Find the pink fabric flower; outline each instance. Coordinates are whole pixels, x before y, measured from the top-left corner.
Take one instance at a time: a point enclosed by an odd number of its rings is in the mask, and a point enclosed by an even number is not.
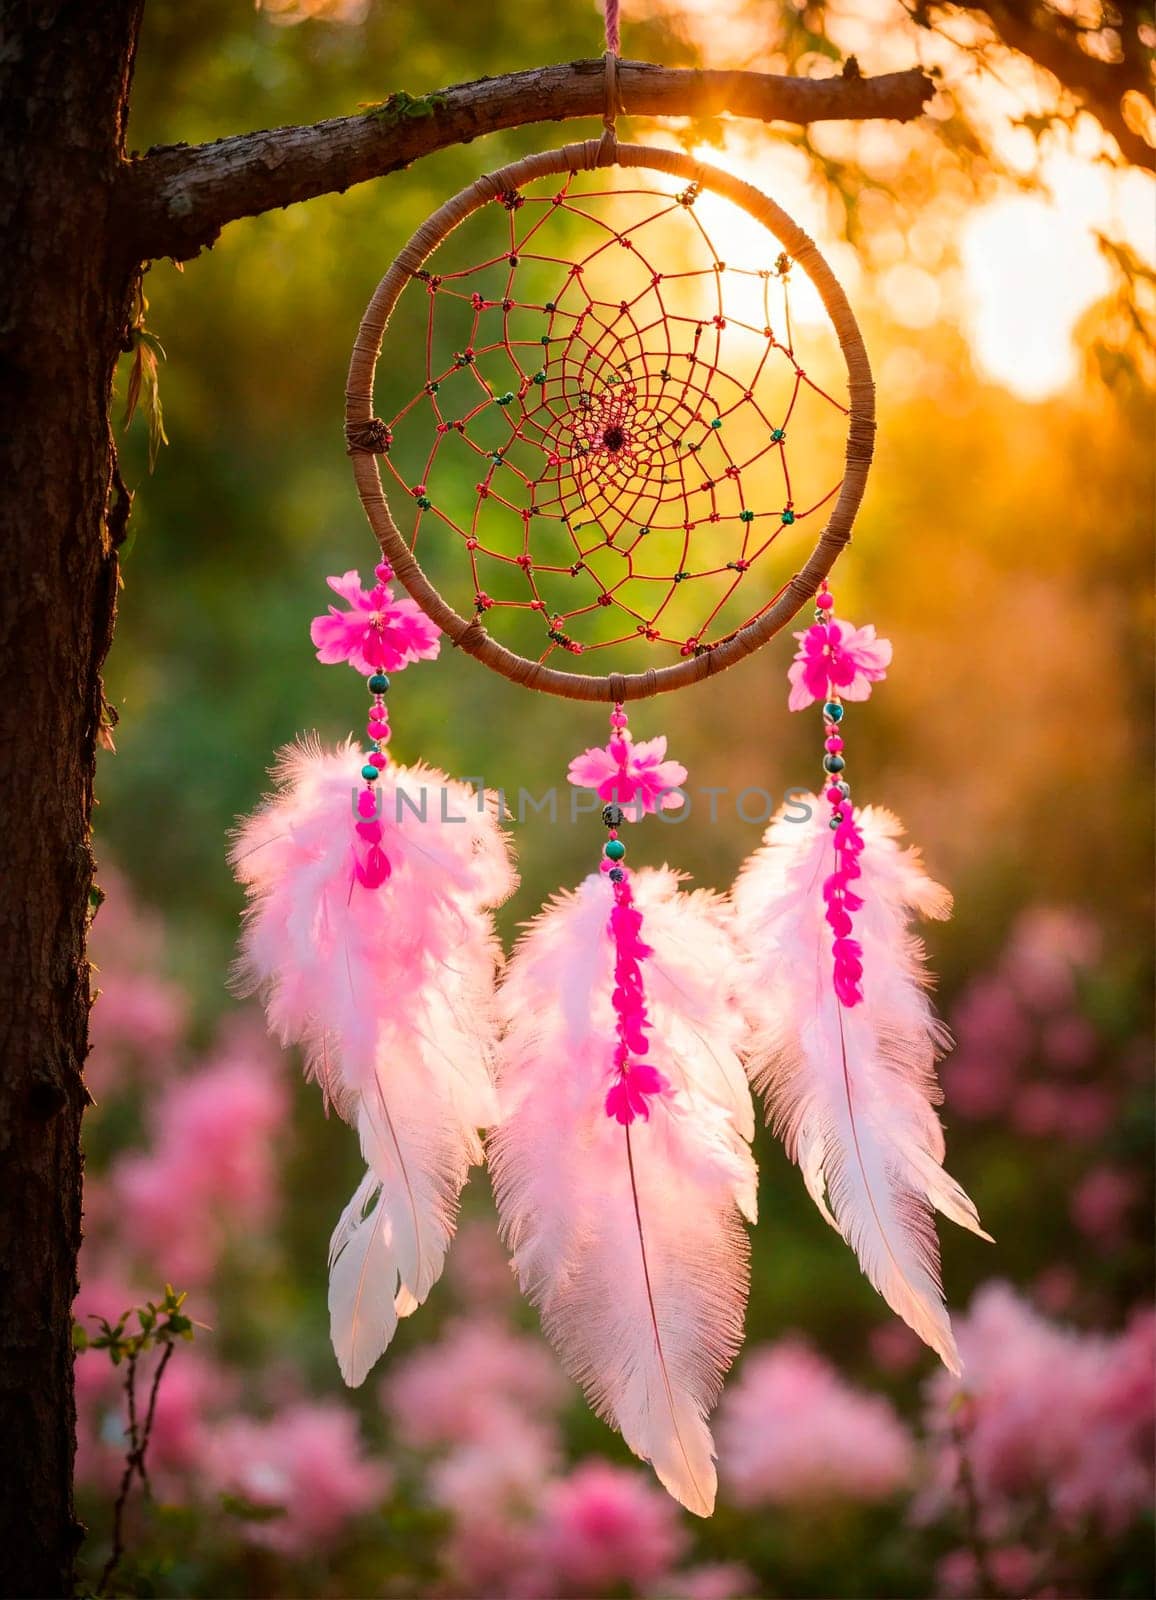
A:
[[[852,1388],[833,1368],[799,1340],[786,1340],[754,1351],[744,1361],[737,1384],[729,1389],[720,1408],[718,1439],[720,1468],[725,1489],[734,1503],[746,1507],[834,1500],[881,1501],[907,1485],[914,1465],[914,1444],[888,1400]]]
[[[623,810],[628,820],[639,821],[643,815],[678,807],[683,801],[678,789],[687,779],[687,769],[679,762],[666,758],[667,741],[664,735],[635,745],[628,730],[624,728],[613,734],[604,748],[589,748],[570,762],[568,780],[577,787],[593,789],[603,802],[616,802]]]
[[[362,590],[358,573],[352,569],[339,577],[331,576],[326,582],[349,605],[347,612],[331,605],[326,615],[314,618],[310,632],[320,662],[328,664],[346,661],[364,676],[381,671],[392,674],[417,661],[435,659],[440,652],[441,632],[411,598],[394,599],[390,585],[380,581],[370,591]]]
[[[791,689],[788,704],[790,710],[795,711],[828,699],[833,689],[842,700],[863,701],[869,697],[872,684],[883,679],[892,659],[892,646],[889,640],[877,638],[874,624],[855,629],[848,622],[833,619],[817,623],[795,635],[801,646],[787,673]]]

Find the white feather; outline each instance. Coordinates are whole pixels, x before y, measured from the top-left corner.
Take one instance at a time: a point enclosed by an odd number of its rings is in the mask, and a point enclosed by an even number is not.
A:
[[[856,813],[865,840],[855,889],[865,902],[854,916],[854,937],[863,945],[863,1003],[848,1008],[839,1003],[832,982],[831,934],[824,918],[823,881],[835,868],[834,846],[821,800],[811,796],[812,816],[804,823],[781,813],[739,876],[733,897],[752,1026],[748,1066],[754,1083],[767,1097],[768,1113],[821,1213],[855,1250],[865,1273],[887,1302],[956,1372],[960,1366],[943,1296],[933,1208],[986,1239],[971,1199],[943,1170],[944,1138],[934,1106],[941,1098],[934,1067],[950,1040],[927,1000],[922,944],[909,930],[910,913],[942,918],[950,912],[950,895],[925,874],[917,852],[897,846],[900,825],[889,813],[872,807]]]
[[[711,1513],[716,1487],[713,1446],[706,1420],[741,1337],[748,1278],[748,1244],[740,1216],[754,1214],[756,1174],[746,1139],[753,1120],[747,1086],[738,1075],[736,1050],[742,1027],[731,993],[731,946],[719,901],[707,895],[679,895],[677,875],[665,870],[634,875],[634,901],[643,914],[643,939],[656,953],[642,964],[651,1020],[649,1060],[669,1078],[675,1092],[653,1100],[650,1119],[624,1128],[604,1113],[613,1049],[611,887],[599,874],[552,902],[530,927],[512,958],[498,998],[506,1027],[499,1068],[500,1123],[488,1147],[503,1228],[523,1289],[540,1310],[545,1331],[601,1416],[616,1424],[635,1453],[651,1462],[667,1490],[699,1516]]]
[[[356,1127],[369,1170],[338,1223],[330,1247],[332,1339],[345,1381],[358,1385],[388,1343],[398,1320],[422,1303],[440,1274],[469,1166],[482,1158],[478,1132],[497,1116],[492,1077],[495,1028],[493,989],[499,951],[487,909],[512,891],[514,880],[492,805],[433,769],[386,767],[379,780],[381,845],[393,869],[389,880],[373,890],[356,881],[352,870],[358,749],[351,742],[329,754],[314,743],[289,749],[277,771],[278,790],[238,832],[231,859],[250,896],[238,972],[238,987],[264,995],[271,1028],[283,1041],[304,1046],[309,1071],[344,1117]]]

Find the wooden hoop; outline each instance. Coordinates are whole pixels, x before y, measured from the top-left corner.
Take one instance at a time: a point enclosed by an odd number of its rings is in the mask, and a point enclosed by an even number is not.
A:
[[[346,391],[346,437],[360,500],[383,553],[406,590],[455,645],[517,684],[576,700],[623,702],[677,689],[722,671],[746,657],[781,630],[815,592],[849,538],[872,460],[875,426],[874,384],[862,337],[842,287],[815,244],[774,201],[743,181],[679,152],[654,147],[587,141],[532,155],[479,179],[444,204],[419,227],[379,283],[361,321],[351,358]],[[587,171],[612,164],[672,174],[727,198],[767,228],[814,284],[834,327],[847,368],[850,400],[844,478],[834,509],[807,562],[765,612],[726,639],[697,655],[644,673],[592,675],[565,672],[518,655],[496,641],[477,618],[463,619],[429,582],[391,515],[374,451],[382,426],[373,415],[373,379],[386,328],[402,292],[435,248],[470,215],[499,196],[543,177]]]

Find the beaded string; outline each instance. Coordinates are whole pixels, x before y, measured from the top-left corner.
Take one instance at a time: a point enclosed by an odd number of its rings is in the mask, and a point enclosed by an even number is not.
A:
[[[366,730],[370,746],[361,769],[363,787],[357,798],[358,820],[354,828],[361,843],[354,850],[353,867],[356,880],[366,888],[375,889],[388,880],[392,871],[390,862],[382,847],[381,803],[380,792],[375,787],[381,772],[388,766],[388,757],[382,747],[390,740],[391,732],[385,698],[390,686],[390,679],[385,672],[378,670],[367,677],[367,686],[371,699]],[[376,585],[370,595],[376,607],[384,607],[389,599],[386,585],[393,579],[393,568],[384,560],[375,567]],[[372,625],[383,632],[384,623],[380,618]]]
[[[828,677],[827,698],[822,708],[825,735],[823,764],[826,799],[832,808],[828,824],[834,836],[835,869],[822,884],[826,920],[832,931],[833,981],[836,994],[842,1005],[850,1008],[863,1000],[862,944],[854,938],[852,912],[861,908],[864,902],[851,886],[861,875],[859,859],[865,841],[854,817],[850,784],[845,777],[844,739],[841,730],[845,708],[835,683]],[[839,647],[838,630],[833,628],[835,598],[824,580],[816,599],[815,622],[827,628],[828,636],[825,653],[832,663]]]
[[[649,1120],[651,1099],[669,1087],[668,1082],[651,1062],[641,1059],[649,1053],[649,1021],[641,963],[654,953],[642,938],[643,916],[634,903],[629,871],[623,864],[627,849],[618,832],[626,814],[616,800],[604,805],[601,818],[608,831],[600,868],[613,885],[614,904],[608,925],[615,953],[613,1002],[616,1038],[613,1059],[613,1080],[605,1098],[606,1115],[627,1127],[638,1117]],[[629,723],[621,702],[615,705],[610,717],[611,738],[622,737]]]

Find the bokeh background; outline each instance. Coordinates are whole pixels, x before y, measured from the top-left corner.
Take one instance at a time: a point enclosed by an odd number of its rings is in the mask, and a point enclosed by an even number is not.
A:
[[[867,71],[935,64],[946,89],[921,125],[777,132],[720,122],[630,129],[705,154],[774,193],[823,245],[858,310],[879,377],[880,448],[852,550],[837,571],[841,612],[894,640],[895,667],[854,724],[857,791],[896,809],[957,902],[954,921],[928,934],[941,1007],[959,1042],[943,1071],[950,1168],[975,1198],[996,1245],[944,1230],[944,1271],[968,1372],[951,1385],[872,1293],[770,1136],[760,1135],[761,1207],[746,1346],[721,1403],[719,1512],[708,1524],[685,1518],[567,1384],[515,1292],[496,1239],[484,1171],[474,1174],[448,1275],[361,1391],[344,1391],[326,1340],[325,1261],[329,1230],[360,1172],[355,1142],[226,988],[240,901],[224,860],[228,827],[261,794],[272,752],[303,729],[341,737],[357,725],[363,694],[347,671],[319,667],[307,639],[329,573],[372,564],[373,552],[342,446],[344,365],[362,305],[399,244],[434,206],[480,171],[551,141],[548,128],[488,138],[347,194],[236,225],[182,272],[159,262],[145,280],[168,442],[150,474],[145,404],[121,444],[136,497],[108,693],[120,716],[99,771],[98,877],[86,1241],[77,1316],[90,1330],[175,1283],[199,1326],[158,1390],[148,1502],[135,1495],[114,1592],[163,1595],[647,1596],[1142,1595],[1152,1594],[1151,631],[1151,179],[1108,162],[1109,143],[1089,117],[1058,114],[1054,85],[1016,56],[984,48],[980,22],[945,36],[883,0],[816,8],[699,0],[626,9],[624,53],[668,62],[827,72],[853,50]],[[498,5],[206,1],[195,10],[156,0],[146,10],[130,136],[135,147],[317,119],[484,74],[599,53],[602,20],[585,0]],[[602,712],[533,697],[449,651],[397,685],[394,753],[537,792],[603,734]],[[785,711],[787,635],[724,678],[634,712],[638,737],[664,731],[695,784],[782,790],[812,780],[817,728]],[[78,1356],[80,1488],[90,1583],[104,1564],[126,1439],[122,1370],[94,1348]],[[523,885],[500,919],[506,941],[552,890],[585,872],[597,843],[586,828],[533,817],[514,829]],[[699,883],[725,890],[761,832],[723,805],[719,822],[639,830],[632,860],[674,859]]]

